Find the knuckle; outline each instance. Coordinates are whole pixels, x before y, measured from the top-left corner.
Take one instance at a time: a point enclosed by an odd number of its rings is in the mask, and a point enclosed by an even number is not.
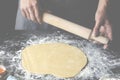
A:
[[[33,7],[37,5],[37,1],[33,1],[32,5]]]
[[[22,10],[26,9],[24,7],[20,7],[20,10],[24,11]]]
[[[29,6],[28,5],[20,7],[21,10],[24,10],[28,9]]]
[[[27,4],[26,9],[31,9],[32,5],[28,5]]]
[[[22,11],[26,10],[26,7],[22,7],[20,8]]]

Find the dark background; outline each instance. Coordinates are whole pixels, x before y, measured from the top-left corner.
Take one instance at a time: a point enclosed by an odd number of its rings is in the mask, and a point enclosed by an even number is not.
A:
[[[0,0],[0,35],[3,35],[14,30],[15,22],[16,14],[18,6],[18,0]],[[120,6],[120,0],[110,0],[110,7],[108,11],[111,22],[113,26],[113,43],[112,41],[113,45],[112,43],[111,47],[114,51],[115,50],[120,51],[120,8],[119,10]]]
[[[5,33],[14,29],[16,14],[17,10],[18,0],[0,0],[0,31],[1,33]]]

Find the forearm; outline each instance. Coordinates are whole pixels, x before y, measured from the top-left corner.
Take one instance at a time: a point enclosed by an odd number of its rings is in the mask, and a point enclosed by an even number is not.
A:
[[[109,0],[99,0],[98,6],[97,10],[101,10],[100,11],[107,8],[108,4],[109,4]]]

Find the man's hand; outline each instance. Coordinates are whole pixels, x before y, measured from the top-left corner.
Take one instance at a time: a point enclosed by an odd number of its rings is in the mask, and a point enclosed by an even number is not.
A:
[[[101,2],[99,2],[98,8],[95,15],[95,25],[93,29],[93,35],[96,36],[101,35],[107,37],[111,42],[112,40],[112,24],[111,26],[110,22],[107,17],[106,10],[106,5],[107,4],[103,5],[105,0],[104,0],[102,4],[102,1],[103,0],[100,0]],[[104,49],[105,49],[109,46],[108,45],[109,44],[104,45]]]
[[[20,0],[20,8],[23,16],[30,20],[34,21],[35,22],[41,23],[41,16],[39,15],[41,15],[39,11],[38,2],[38,0]]]

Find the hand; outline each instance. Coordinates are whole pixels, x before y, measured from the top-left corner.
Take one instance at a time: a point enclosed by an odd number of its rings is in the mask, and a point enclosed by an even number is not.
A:
[[[41,23],[41,16],[39,15],[41,15],[39,11],[38,2],[38,0],[20,0],[20,8],[23,16],[30,20],[34,21],[35,22]]]
[[[109,20],[108,19],[106,14],[106,10],[104,9],[102,10],[98,10],[95,15],[95,21],[96,21],[95,25],[93,29],[93,35],[96,36],[101,35],[107,37],[111,42],[112,40],[112,25],[111,25]],[[105,50],[108,46],[108,44],[105,44],[104,47]]]

